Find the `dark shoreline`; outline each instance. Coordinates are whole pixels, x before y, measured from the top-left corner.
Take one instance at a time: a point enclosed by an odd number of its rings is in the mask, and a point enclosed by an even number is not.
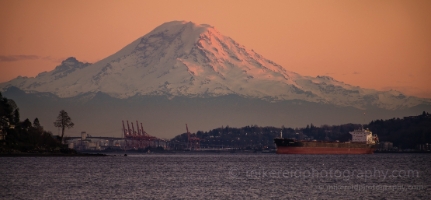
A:
[[[188,154],[203,154],[207,153],[212,154],[275,154],[275,152],[265,153],[261,152],[243,151],[237,151],[233,152],[225,151],[173,151],[151,152],[151,153],[131,151],[124,152],[105,152],[101,153],[91,152],[85,152],[74,154],[50,153],[16,153],[8,154],[0,153],[0,157],[96,157],[115,156],[119,155],[109,155],[112,154],[129,154],[133,155],[138,154],[181,154],[187,155]],[[431,152],[418,151],[406,152],[401,152],[387,151],[385,152],[373,152],[376,154],[422,154],[427,154]]]
[[[406,154],[415,153],[420,153],[424,154],[431,153],[430,151],[375,151],[373,152],[378,154],[382,153],[384,154],[391,153],[389,154],[394,153],[408,153]]]
[[[34,153],[36,154],[30,153],[18,153],[14,154],[0,154],[0,157],[100,157],[107,156],[109,155],[97,153],[95,154],[86,153],[70,154],[52,153]]]

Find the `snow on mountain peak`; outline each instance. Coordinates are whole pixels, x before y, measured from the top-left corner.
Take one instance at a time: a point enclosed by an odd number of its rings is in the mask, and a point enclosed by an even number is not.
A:
[[[315,78],[303,76],[290,71],[239,44],[229,37],[223,36],[214,27],[204,24],[199,25],[192,22],[178,21],[173,21],[162,24],[147,34],[128,45],[116,53],[94,64],[84,63],[78,61],[72,57],[64,61],[52,71],[39,74],[36,78],[24,79],[16,79],[0,85],[2,89],[9,86],[15,86],[26,91],[50,92],[62,97],[70,97],[86,93],[103,92],[117,98],[126,98],[137,95],[156,95],[200,97],[234,94],[246,97],[266,99],[272,101],[293,100],[298,99],[313,102],[328,103],[343,106],[363,107],[367,104],[371,104],[386,108],[417,105],[419,100],[396,97],[388,93],[380,93],[374,90],[367,90],[345,84],[326,76],[319,76]]]
[[[206,31],[210,28],[215,28],[211,26],[206,24],[196,24],[192,22],[180,21],[170,21],[172,22],[167,22],[157,27],[148,34],[149,35],[155,34],[163,32],[167,34],[176,34],[180,32],[189,35],[190,38],[195,38],[199,36],[202,33]]]
[[[62,61],[61,65],[57,66],[54,70],[54,74],[63,73],[61,72],[66,72],[66,74],[75,71],[76,69],[80,69],[88,66],[92,64],[88,63],[79,62],[75,57],[70,57],[63,61]]]

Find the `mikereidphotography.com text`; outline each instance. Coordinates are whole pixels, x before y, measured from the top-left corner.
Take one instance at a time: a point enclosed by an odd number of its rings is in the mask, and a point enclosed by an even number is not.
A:
[[[390,179],[399,179],[397,178],[406,179],[412,179],[420,177],[420,173],[418,170],[408,169],[381,170],[377,168],[369,169],[335,169],[331,168],[327,169],[320,169],[318,170],[313,168],[309,169],[284,169],[262,168],[256,168],[244,169],[233,167],[231,167],[228,172],[229,178],[254,179],[324,179],[336,179],[349,180],[358,179],[363,181],[379,179],[383,180]]]

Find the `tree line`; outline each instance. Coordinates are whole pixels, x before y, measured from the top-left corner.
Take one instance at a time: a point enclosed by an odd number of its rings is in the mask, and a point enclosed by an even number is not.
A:
[[[63,130],[61,136],[55,136],[50,132],[45,130],[37,117],[32,121],[27,118],[21,122],[19,109],[16,103],[11,99],[3,97],[0,91],[0,133],[5,137],[3,141],[0,141],[0,153],[18,153],[22,152],[31,153],[59,152],[64,153],[73,153],[73,151],[67,148],[67,146],[63,144],[63,140],[65,129],[73,127],[73,123],[67,113],[63,109],[60,113],[57,119],[54,123],[55,127],[59,127]]]
[[[428,143],[431,144],[431,115],[425,111],[420,115],[416,116],[412,116],[401,118],[394,118],[386,120],[375,120],[371,121],[368,125],[369,129],[378,135],[380,141],[387,141],[392,142],[394,146],[403,149],[412,149],[416,148],[416,145]]]
[[[283,138],[289,138],[301,140],[333,141],[346,142],[351,140],[350,132],[356,129],[367,128],[379,137],[380,141],[386,141],[393,142],[394,146],[404,149],[409,148],[414,149],[417,144],[431,143],[431,115],[423,111],[421,115],[401,118],[396,118],[385,120],[376,120],[364,125],[358,124],[328,125],[323,125],[319,127],[312,124],[302,128],[270,127],[262,127],[255,125],[236,128],[227,126],[213,129],[209,131],[198,131],[191,135],[200,138],[200,144],[201,148],[220,148],[253,149],[275,148],[273,141],[275,137],[280,137],[282,132]],[[179,148],[185,148],[187,145],[187,134],[183,133],[171,139],[171,147]]]

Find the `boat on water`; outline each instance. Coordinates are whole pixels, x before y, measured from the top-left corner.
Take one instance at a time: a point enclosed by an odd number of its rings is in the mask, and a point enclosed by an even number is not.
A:
[[[377,135],[373,135],[370,130],[361,128],[353,131],[349,132],[352,136],[352,140],[348,142],[344,142],[312,141],[304,141],[293,139],[283,138],[281,132],[280,138],[275,138],[274,141],[277,147],[276,152],[278,154],[372,154],[374,151],[379,141]]]

